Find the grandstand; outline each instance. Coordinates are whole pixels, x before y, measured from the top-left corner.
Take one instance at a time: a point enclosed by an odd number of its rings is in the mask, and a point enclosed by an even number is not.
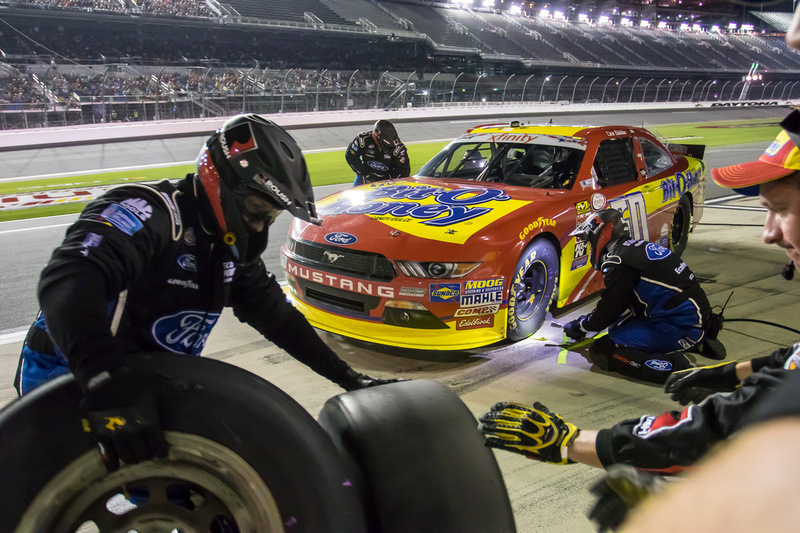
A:
[[[787,47],[783,38],[791,13],[733,10],[729,2],[689,0],[659,2],[658,7],[612,1],[583,13],[576,9],[550,13],[473,7],[455,7],[447,2],[397,0],[2,0],[0,14],[0,128],[84,121],[127,120],[234,113],[243,109],[265,112],[440,104],[462,101],[497,103],[514,100],[624,101],[709,98],[800,97],[800,52]],[[753,83],[742,79],[756,63],[764,77]],[[741,28],[745,20],[753,29]]]

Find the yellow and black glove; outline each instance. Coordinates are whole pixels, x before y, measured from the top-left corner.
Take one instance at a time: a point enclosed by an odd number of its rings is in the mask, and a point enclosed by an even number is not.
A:
[[[552,464],[571,464],[575,462],[568,459],[567,446],[581,432],[575,425],[567,423],[558,415],[549,411],[543,404],[536,402],[532,407],[512,402],[502,402],[492,406],[491,411],[481,416],[479,430],[484,434],[486,446],[505,450],[524,455],[529,458]]]

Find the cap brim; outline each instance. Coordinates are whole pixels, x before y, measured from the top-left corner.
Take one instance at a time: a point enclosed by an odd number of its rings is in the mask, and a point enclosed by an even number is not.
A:
[[[719,185],[723,187],[735,189],[744,189],[788,176],[798,171],[797,170],[769,164],[761,161],[755,161],[746,163],[711,169],[711,174],[714,181]]]

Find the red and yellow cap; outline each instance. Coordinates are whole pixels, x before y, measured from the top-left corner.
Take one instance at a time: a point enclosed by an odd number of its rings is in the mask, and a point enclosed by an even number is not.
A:
[[[712,169],[711,174],[715,182],[721,186],[734,189],[741,194],[753,196],[758,195],[758,185],[788,176],[800,170],[800,150],[798,146],[798,136],[795,130],[800,117],[797,111],[793,111],[780,125],[785,128],[769,146],[761,157],[756,161]]]

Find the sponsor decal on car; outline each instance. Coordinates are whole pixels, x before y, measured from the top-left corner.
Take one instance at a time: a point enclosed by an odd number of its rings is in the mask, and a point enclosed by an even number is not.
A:
[[[344,232],[333,232],[325,235],[324,240],[332,244],[347,246],[358,242],[358,238],[354,235]]]
[[[598,193],[594,193],[591,197],[591,206],[594,211],[598,211],[604,208],[606,204],[606,197],[602,194]]]
[[[339,260],[340,259],[344,258],[346,256],[343,254],[338,254],[327,250],[323,252],[323,258],[328,262],[332,264]]]
[[[538,217],[538,219],[529,223],[519,234],[519,239],[522,240],[531,232],[540,228],[544,228],[546,226],[550,226],[554,227],[556,225],[556,221],[553,219],[541,217]]]
[[[575,203],[576,213],[580,215],[580,214],[584,214],[589,212],[590,210],[590,205],[589,201],[585,200],[577,203]]]
[[[570,270],[574,270],[582,267],[586,265],[588,261],[588,247],[589,249],[588,241],[586,241],[576,238],[575,243],[573,260],[571,266]]]
[[[418,237],[453,243],[462,244],[471,236],[502,217],[529,204],[529,201],[514,200],[504,191],[497,189],[467,188],[455,189],[425,185],[414,182],[374,182],[370,188],[349,190],[320,201],[318,207],[320,216],[349,215],[366,215],[393,228]]]
[[[660,184],[662,191],[662,202],[667,202],[678,197],[687,191],[697,186],[700,179],[700,169],[698,168],[693,171],[689,170],[682,172],[677,172],[674,176],[663,179]]]
[[[502,303],[503,295],[504,278],[499,278],[485,280],[465,281],[463,293],[461,296],[461,307],[470,307],[492,305],[498,305]]]
[[[432,283],[430,286],[430,298],[431,302],[436,302],[440,303],[445,302],[449,303],[458,302],[461,291],[460,283]]]
[[[323,285],[356,293],[391,298],[395,296],[395,291],[393,287],[377,283],[351,278],[344,277],[327,272],[319,271],[287,261],[286,268],[287,273],[294,276]]]
[[[492,305],[473,307],[464,307],[457,309],[453,316],[457,317],[476,316],[492,314],[496,314],[499,310],[500,305],[494,304],[496,305]]]
[[[494,326],[494,315],[483,316],[470,318],[461,318],[456,323],[456,330],[465,330],[492,327]]]
[[[220,313],[216,312],[196,311],[185,311],[160,318],[154,322],[151,331],[154,339],[159,345],[172,352],[199,355],[206,343],[209,334],[219,318]]]
[[[427,294],[427,290],[423,288],[413,287],[402,287],[399,291],[399,296],[415,297],[422,298]]]

